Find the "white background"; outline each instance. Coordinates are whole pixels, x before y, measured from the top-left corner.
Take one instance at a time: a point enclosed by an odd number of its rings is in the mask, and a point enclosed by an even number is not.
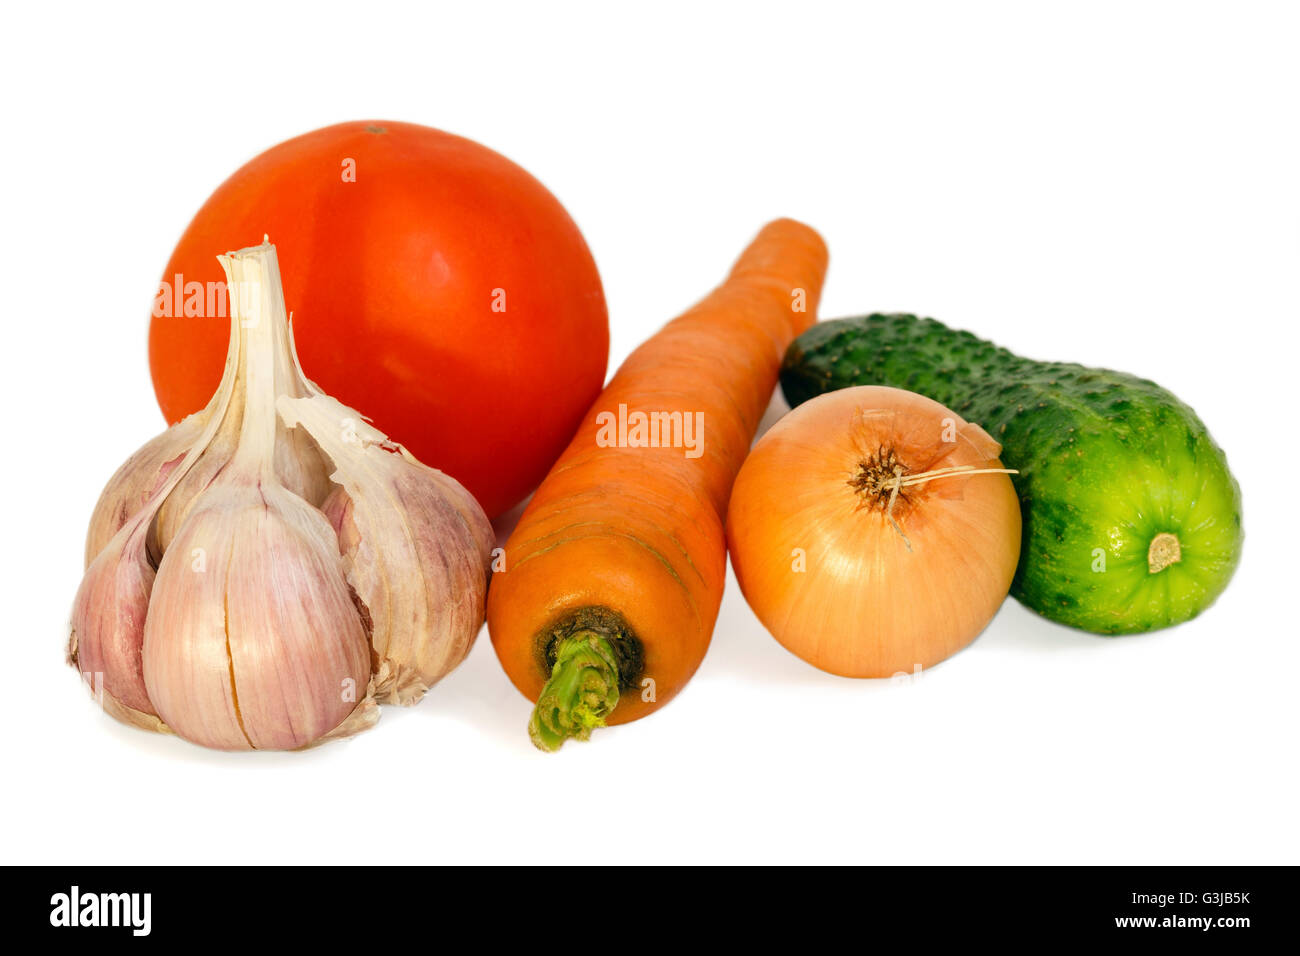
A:
[[[1297,862],[1296,367],[1300,234],[1300,23],[1285,7],[1256,4],[889,4],[877,6],[659,4],[429,10],[370,2],[337,6],[245,3],[66,10],[26,3],[7,11],[3,80],[4,446],[4,745],[3,862],[618,862],[754,861],[1149,863]],[[289,136],[340,120],[369,118],[416,121],[473,137],[525,165],[559,196],[583,229],[602,270],[614,329],[611,368],[638,342],[713,286],[764,220],[790,214],[820,228],[833,254],[822,315],[898,309],[930,314],[1033,356],[1117,367],[1157,379],[1195,407],[1224,447],[1243,488],[1248,544],[1233,586],[1201,620],[1150,636],[1106,640],[1046,623],[1011,601],[974,646],[905,687],[832,678],[791,657],[762,630],[731,580],[712,648],[693,683],[664,711],[548,757],[531,749],[524,730],[529,707],[503,676],[484,632],[468,661],[413,711],[389,711],[370,734],[303,754],[221,754],[122,727],[100,714],[62,659],[68,610],[80,576],[84,528],[103,482],[125,456],[161,428],[145,361],[149,301],[176,238],[210,190],[250,156]]]

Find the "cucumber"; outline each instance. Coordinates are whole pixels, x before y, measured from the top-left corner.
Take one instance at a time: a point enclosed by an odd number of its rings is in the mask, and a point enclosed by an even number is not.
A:
[[[1020,473],[1012,476],[1023,510],[1022,550],[1011,593],[1028,607],[1054,621],[1101,634],[1138,633],[1187,621],[1211,604],[1225,588],[1238,562],[1243,538],[1240,491],[1223,454],[1193,410],[1155,383],[1119,372],[1070,364],[1032,361],[936,321],[903,314],[875,314],[818,323],[789,347],[780,376],[783,392],[792,407],[825,392],[854,385],[889,385],[924,394],[979,424],[1003,445],[1002,462]]]

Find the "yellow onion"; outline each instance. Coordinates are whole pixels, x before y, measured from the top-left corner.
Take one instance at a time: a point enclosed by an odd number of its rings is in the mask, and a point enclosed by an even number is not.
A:
[[[787,649],[822,670],[849,677],[885,677],[929,667],[965,647],[985,628],[1008,593],[1019,555],[1021,524],[1017,495],[997,456],[1002,448],[984,430],[934,401],[900,389],[868,386],[833,391],[803,404],[779,421],[755,446],[740,472],[730,499],[727,528],[731,559],[743,593],[762,623]]]

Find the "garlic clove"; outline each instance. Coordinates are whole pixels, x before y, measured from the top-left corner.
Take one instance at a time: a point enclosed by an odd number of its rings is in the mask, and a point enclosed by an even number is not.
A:
[[[217,485],[206,492],[185,522],[159,566],[144,633],[143,672],[149,698],[168,727],[188,740],[219,749],[294,749],[309,745],[338,728],[364,699],[371,671],[370,650],[361,620],[352,601],[331,528],[320,512],[274,483]]]
[[[465,658],[483,622],[489,558],[494,539],[490,524],[475,500],[456,481],[418,462],[354,410],[319,392],[308,398],[281,397],[276,405],[285,424],[306,430],[336,467],[331,477],[339,486],[321,507],[336,531],[350,584],[367,611],[374,658],[373,693],[380,702],[413,703]]]
[[[93,692],[121,708],[132,723],[139,723],[135,716],[157,717],[144,684],[141,661],[142,639],[155,573],[147,558],[145,542],[148,531],[148,516],[136,516],[102,549],[84,576],[74,602],[68,656],[86,679]]]
[[[237,537],[231,559],[234,563],[227,592],[229,644],[237,688],[243,688],[242,713],[248,737],[258,748],[292,749],[310,743],[336,729],[353,712],[368,690],[372,667],[371,647],[349,589],[333,534],[322,514],[287,492],[276,489],[267,498],[281,498],[280,506],[254,512],[258,530],[248,537]],[[285,598],[297,594],[297,602]]]
[[[102,492],[93,512],[87,535],[85,550],[85,565],[87,569],[117,532],[141,509],[203,433],[206,420],[205,411],[188,417],[152,439],[134,453],[111,477]]]
[[[116,500],[119,507],[130,507],[135,492],[127,489],[150,471],[149,462],[168,457],[181,443],[189,445],[179,461],[163,461],[158,466],[148,498],[98,550],[86,572],[73,603],[67,659],[78,669],[111,716],[147,729],[165,730],[149,697],[143,675],[142,651],[145,627],[156,577],[149,546],[159,508],[196,462],[213,436],[232,396],[238,352],[238,337],[232,318],[232,338],[223,379],[207,408],[201,414],[189,417],[149,443],[126,462],[101,496],[96,513],[116,514],[108,501]],[[198,422],[201,429],[191,437],[192,422]],[[88,543],[104,530],[92,530]]]

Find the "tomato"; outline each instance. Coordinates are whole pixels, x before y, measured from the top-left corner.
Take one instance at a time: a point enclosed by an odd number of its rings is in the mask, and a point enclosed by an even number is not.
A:
[[[149,332],[150,365],[158,403],[170,424],[205,406],[220,381],[229,334],[219,253],[259,243],[266,234],[277,247],[285,295],[304,372],[327,392],[360,411],[413,454],[461,481],[493,517],[509,509],[535,488],[565,446],[604,382],[609,342],[607,310],[597,267],[576,225],[550,191],[520,167],[475,142],[430,128],[395,122],[352,122],[324,128],[282,143],[246,163],[211,195],[185,231],[165,270]]]

